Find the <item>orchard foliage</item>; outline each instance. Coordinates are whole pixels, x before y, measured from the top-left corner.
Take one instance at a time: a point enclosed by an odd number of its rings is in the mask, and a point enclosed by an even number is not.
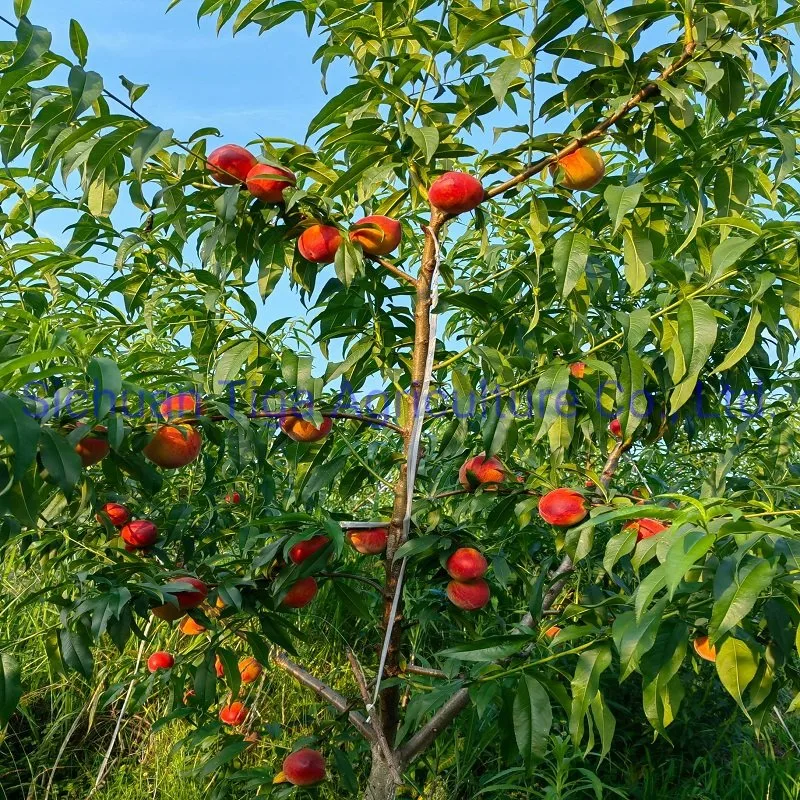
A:
[[[174,661],[172,715],[196,727],[189,741],[216,754],[204,768],[269,786],[278,764],[237,772],[247,741],[217,718],[241,694],[240,657],[289,671],[336,709],[336,754],[357,763],[365,746],[387,768],[424,782],[425,767],[412,764],[444,728],[465,708],[508,740],[507,757],[530,768],[547,752],[549,732],[568,732],[578,748],[607,754],[614,744],[616,697],[635,681],[643,716],[662,737],[702,681],[719,681],[757,728],[800,695],[800,572],[796,342],[800,329],[799,187],[796,154],[800,84],[791,59],[796,3],[686,0],[603,4],[600,0],[339,2],[206,0],[197,9],[225,35],[255,27],[268,40],[297,17],[318,37],[322,80],[346,70],[309,126],[306,142],[288,142],[268,120],[250,152],[297,175],[280,204],[263,204],[242,185],[217,185],[205,159],[220,143],[214,124],[184,136],[145,115],[146,87],[124,77],[122,87],[91,70],[91,46],[78,22],[70,24],[71,54],[55,53],[29,2],[18,2],[0,60],[0,551],[42,571],[44,585],[20,581],[20,601],[55,604],[62,624],[50,650],[53,667],[93,678],[93,651],[112,642],[122,654],[168,627],[150,609],[175,602],[179,576],[198,576],[210,589],[209,602],[188,612],[201,631]],[[296,641],[342,632],[373,681],[403,557],[408,558],[398,627],[392,637],[375,724],[363,720],[356,668],[349,699],[323,686],[287,658]],[[157,469],[142,452],[164,419],[158,403],[177,389],[194,392],[201,402],[180,421],[203,440],[201,457],[177,471]],[[440,320],[409,538],[402,530],[405,466],[428,343],[431,282],[438,267]],[[488,557],[491,603],[481,611],[457,611],[445,598],[447,557],[464,545]],[[488,195],[475,211],[452,220],[430,210],[426,188],[451,169],[478,176]],[[578,489],[594,504],[588,519],[570,527],[550,527],[537,515],[539,497],[560,486]],[[402,242],[390,256],[371,256],[345,234],[367,214],[402,220]],[[94,516],[108,502],[121,503],[159,529],[152,549],[125,551],[110,520]],[[606,176],[590,191],[567,190],[555,155],[588,145],[602,155]],[[291,587],[311,576],[336,609],[335,618],[304,621],[281,601]],[[313,264],[298,253],[297,238],[315,222],[343,231],[333,265]],[[24,688],[13,642],[5,642],[0,675],[0,723],[11,719]],[[259,309],[283,279],[301,296],[308,316],[259,325]],[[386,554],[357,555],[340,522],[385,520],[389,531]],[[315,442],[293,441],[276,423],[286,410],[303,410],[316,428],[333,421],[330,434]],[[461,464],[478,453],[501,460],[501,484],[458,483]],[[111,448],[98,465],[84,467],[74,447],[93,432]],[[324,535],[330,543],[298,564],[288,555],[296,543]],[[367,797],[390,797],[393,783],[373,767]],[[716,656],[716,676],[691,645],[706,634]],[[638,537],[638,518],[670,525],[656,536]],[[120,229],[117,217],[136,208],[140,224]],[[109,682],[131,680],[127,660]],[[619,441],[608,430],[615,414],[622,424]]]

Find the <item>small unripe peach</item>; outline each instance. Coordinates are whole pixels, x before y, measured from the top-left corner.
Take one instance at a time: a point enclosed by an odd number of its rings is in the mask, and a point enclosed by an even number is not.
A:
[[[565,188],[573,190],[587,190],[595,186],[603,177],[605,173],[605,166],[602,157],[589,147],[581,147],[572,153],[559,159],[558,163],[550,165],[550,172],[554,177],[560,170],[564,173],[560,184]]]
[[[124,526],[120,531],[120,536],[126,544],[136,549],[141,549],[151,547],[158,540],[158,529],[150,520],[135,520]]]
[[[696,637],[693,643],[694,650],[700,658],[712,662],[716,661],[717,654],[716,647],[710,644],[708,636],[704,636]]]
[[[159,409],[161,416],[165,419],[172,419],[181,417],[192,416],[195,414],[197,405],[196,396],[189,392],[184,392],[169,396],[160,404]]]
[[[313,577],[307,577],[301,579],[291,586],[281,602],[284,607],[297,609],[302,608],[309,604],[317,594],[318,588],[316,581]]]
[[[358,552],[364,555],[376,555],[382,553],[386,548],[388,535],[387,537],[387,528],[375,528],[371,529],[352,529],[348,531],[347,536],[348,540],[353,548]]]
[[[366,254],[379,256],[388,254],[396,249],[402,238],[402,229],[400,223],[392,218],[380,215],[370,215],[358,221],[355,228],[350,231],[349,236],[350,240],[360,245]]]
[[[539,514],[545,522],[558,527],[569,527],[581,522],[587,515],[589,505],[585,497],[578,492],[567,488],[559,488],[548,493],[539,500],[538,509]]]
[[[241,496],[239,492],[233,491],[235,492],[230,493],[225,496],[225,501],[230,504],[238,505],[241,501]]]
[[[485,557],[475,548],[466,547],[457,549],[446,561],[446,569],[451,578],[458,581],[472,581],[483,577],[488,569],[488,563]]]
[[[292,546],[289,551],[289,557],[292,562],[296,564],[302,563],[306,560],[314,555],[320,550],[328,545],[330,541],[329,537],[321,534],[304,541],[299,542]]]
[[[434,181],[429,190],[429,202],[437,209],[448,214],[458,215],[476,208],[484,200],[485,192],[479,180],[466,173],[454,171],[445,173]]]
[[[242,683],[247,684],[251,683],[258,679],[262,672],[262,666],[254,657],[249,657],[239,661],[238,665]]]
[[[467,459],[459,471],[459,481],[462,486],[469,491],[474,491],[481,485],[487,484],[491,485],[500,483],[506,478],[506,470],[502,463],[494,456],[487,458],[485,452]]]
[[[575,362],[569,365],[570,372],[573,377],[577,379],[582,379],[585,374],[586,366],[584,362]]]
[[[637,537],[636,541],[638,542],[656,535],[668,529],[669,525],[661,522],[655,519],[647,518],[642,518],[631,522],[625,526],[625,530],[637,530]]]
[[[187,425],[165,425],[158,429],[151,440],[142,450],[143,454],[154,464],[165,469],[176,469],[187,465],[195,460],[200,453],[202,445],[202,436],[194,427]]]
[[[81,439],[75,447],[75,451],[79,456],[84,467],[88,467],[96,464],[108,455],[110,451],[110,447],[108,439],[89,435]],[[98,426],[93,430],[102,433],[106,433],[107,429],[102,426]]]
[[[179,626],[180,632],[188,636],[193,636],[198,635],[206,631],[205,627],[187,615]]]
[[[330,225],[315,224],[303,231],[298,240],[298,249],[302,257],[313,263],[327,264],[335,262],[336,253],[342,241],[342,236],[340,230]]]
[[[237,145],[224,145],[212,151],[207,160],[212,179],[221,184],[226,185],[244,184],[250,171],[257,163],[256,158],[246,149]]]
[[[279,167],[262,164],[257,164],[248,173],[246,182],[249,192],[263,202],[270,204],[282,203],[284,200],[283,193],[285,189],[296,185],[296,176],[290,170]]]
[[[329,417],[325,417],[320,427],[316,427],[313,421],[296,415],[287,415],[280,419],[280,428],[288,437],[294,441],[304,443],[312,443],[324,439],[330,432],[332,428],[332,419]]]
[[[114,527],[120,528],[126,525],[130,519],[130,513],[126,506],[117,503],[109,502],[104,505],[101,510],[96,516],[97,522],[101,522],[105,516]]]
[[[174,658],[170,653],[163,651],[159,651],[154,653],[148,658],[147,665],[149,671],[153,673],[163,669],[171,669],[174,664]]]
[[[311,749],[305,748],[290,754],[284,761],[282,767],[283,774],[288,782],[296,786],[311,786],[324,780],[326,776],[325,761],[319,752]]]
[[[451,602],[459,608],[468,611],[478,610],[487,605],[490,599],[490,590],[488,585],[484,579],[478,579],[477,580],[468,582],[452,581],[447,585],[447,595]]]
[[[232,727],[236,727],[242,724],[245,720],[249,711],[247,707],[240,702],[236,701],[220,709],[219,718],[224,724]]]

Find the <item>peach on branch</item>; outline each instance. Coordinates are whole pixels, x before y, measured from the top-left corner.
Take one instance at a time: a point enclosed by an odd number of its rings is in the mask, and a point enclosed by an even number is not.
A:
[[[448,559],[446,563],[446,569],[451,578],[458,581],[472,581],[484,577],[488,569],[488,562],[481,552],[474,548],[464,547],[456,550]]]
[[[262,672],[262,666],[253,656],[240,660],[238,664],[242,684],[248,684],[256,681]]]
[[[352,529],[348,531],[347,536],[349,542],[356,551],[364,555],[377,555],[381,553],[386,549],[388,534],[386,528],[380,527],[379,528],[363,529]]]
[[[321,534],[304,541],[299,542],[292,546],[289,551],[289,556],[291,561],[296,564],[302,563],[306,560],[314,555],[320,550],[328,545],[330,541],[329,537]]]
[[[329,417],[324,418],[320,427],[317,427],[312,420],[304,418],[298,415],[288,415],[280,418],[280,428],[289,438],[296,442],[305,443],[311,443],[319,441],[325,438],[330,432],[332,428],[332,419]]]
[[[586,366],[584,362],[575,362],[569,365],[570,372],[573,377],[577,379],[582,379],[585,374]]]
[[[214,664],[216,676],[219,678],[224,678],[224,667],[219,655],[216,655]]]
[[[487,605],[490,599],[490,590],[488,585],[484,579],[478,579],[477,580],[465,582],[453,580],[448,584],[446,592],[449,599],[452,603],[462,610],[471,611],[478,610]]]
[[[284,607],[296,609],[302,608],[311,603],[317,593],[318,589],[316,580],[312,577],[307,577],[299,580],[291,586],[281,602]]]
[[[582,494],[574,490],[566,488],[558,488],[546,494],[538,502],[538,512],[544,521],[557,527],[570,527],[582,521],[588,515],[589,503]]]
[[[232,727],[236,727],[242,724],[246,719],[248,712],[248,708],[241,702],[235,701],[221,708],[219,712],[219,718],[224,724]]]
[[[107,518],[114,527],[120,528],[126,525],[130,519],[130,513],[126,506],[116,503],[110,502],[105,504],[96,516],[97,522],[102,522],[103,518]]]
[[[622,438],[623,432],[621,422],[617,417],[611,420],[609,426],[609,430],[612,435],[616,438]]]
[[[494,456],[487,458],[485,452],[467,459],[459,471],[459,483],[467,490],[471,492],[476,490],[480,485],[494,485],[502,482],[506,476],[505,468],[500,460]]]
[[[371,215],[363,218],[356,223],[355,227],[350,230],[349,237],[351,241],[360,245],[365,253],[375,256],[387,255],[396,249],[400,243],[402,236],[402,228],[398,221],[384,215]]]
[[[187,615],[182,621],[179,626],[180,632],[188,636],[193,636],[198,635],[206,631],[206,628],[191,617]]]
[[[236,505],[240,504],[241,500],[241,496],[239,492],[235,491],[230,493],[225,496],[225,502],[231,504]]]
[[[158,530],[155,524],[148,520],[135,520],[125,525],[120,531],[120,536],[126,544],[135,549],[141,549],[151,547],[158,540]]]
[[[553,639],[561,632],[561,628],[557,625],[553,625],[548,628],[543,634],[548,638]]]
[[[572,190],[587,190],[595,186],[603,177],[605,173],[605,166],[602,157],[589,147],[581,147],[571,153],[563,157],[550,166],[550,172],[555,177],[560,171],[562,175],[560,182],[563,187]]]
[[[448,214],[457,215],[474,209],[484,200],[485,192],[479,180],[473,176],[463,172],[453,171],[442,175],[434,181],[430,187],[428,195],[430,204],[439,210]]]
[[[195,460],[200,453],[202,445],[202,438],[200,433],[193,427],[189,425],[166,425],[159,428],[141,452],[154,464],[165,469],[176,469],[187,465]]]
[[[196,412],[197,404],[196,397],[193,393],[187,392],[183,392],[169,396],[160,404],[159,409],[160,415],[165,419],[172,419],[182,417],[192,417]]]
[[[148,670],[152,673],[162,670],[171,669],[174,664],[174,658],[170,653],[163,651],[157,651],[148,658],[147,664]]]
[[[338,228],[318,223],[306,228],[298,239],[298,250],[303,258],[313,263],[328,264],[333,263],[338,249],[342,241],[342,235]]]
[[[186,610],[197,607],[203,603],[209,594],[206,584],[196,578],[188,576],[176,577],[173,582],[188,584],[191,588],[185,591],[173,592],[177,605],[171,602],[165,603],[152,609],[153,614],[159,618],[172,621],[181,617]]]
[[[715,662],[717,655],[716,647],[710,644],[708,636],[703,635],[694,639],[693,646],[695,651],[699,657],[710,662]]]
[[[656,535],[668,529],[670,524],[665,524],[656,519],[646,518],[642,518],[631,522],[625,526],[625,530],[637,530],[637,537],[636,541],[638,542]]]
[[[94,436],[90,433],[79,441],[74,449],[80,458],[83,466],[88,467],[96,464],[108,455],[110,451],[110,446],[107,438]],[[102,426],[97,426],[92,432],[106,433],[107,429]],[[79,426],[84,428],[87,426]]]
[[[263,202],[270,204],[275,204],[284,202],[283,192],[285,189],[296,185],[296,176],[289,170],[281,167],[263,164],[256,164],[248,173],[246,181],[247,187],[251,194]]]
[[[324,759],[318,751],[308,748],[304,748],[291,754],[284,760],[281,773],[274,779],[274,783],[287,782],[295,786],[305,787],[314,785],[326,779],[326,771]]]
[[[246,149],[237,145],[224,145],[212,151],[207,160],[212,179],[220,184],[227,185],[244,184],[249,173],[258,162],[255,157]]]

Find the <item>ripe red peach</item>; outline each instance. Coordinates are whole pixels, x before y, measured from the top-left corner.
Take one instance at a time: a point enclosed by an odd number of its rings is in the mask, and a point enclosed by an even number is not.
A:
[[[445,173],[434,181],[429,190],[429,201],[432,206],[445,213],[456,215],[469,211],[477,207],[484,200],[485,192],[479,180],[473,176],[462,172],[453,171]]]
[[[237,701],[227,705],[220,709],[219,718],[224,724],[232,727],[236,727],[242,724],[245,720],[249,710],[243,703]]]
[[[184,392],[169,396],[160,404],[159,409],[161,416],[165,419],[172,419],[186,416],[191,417],[196,413],[197,402],[195,394],[188,392]]]
[[[219,184],[227,185],[244,184],[251,169],[258,163],[255,157],[246,149],[237,145],[224,145],[212,151],[207,160],[211,177]]]
[[[538,509],[539,514],[545,522],[558,527],[570,527],[582,521],[588,514],[589,503],[583,495],[576,491],[566,488],[559,488],[546,494],[539,500]]]
[[[296,609],[302,608],[309,604],[317,594],[318,588],[316,580],[312,577],[307,577],[299,580],[291,586],[281,602],[284,607]]]
[[[385,551],[388,537],[388,533],[386,528],[374,528],[370,529],[352,529],[348,531],[347,536],[349,542],[356,551],[364,555],[377,555]]]
[[[609,426],[609,430],[612,435],[617,438],[621,438],[623,434],[621,422],[617,417],[611,420]]]
[[[307,443],[311,443],[319,441],[325,438],[330,432],[332,428],[332,419],[329,417],[325,417],[320,427],[316,427],[313,420],[307,419],[297,415],[288,415],[280,418],[280,428],[289,438],[296,442]]]
[[[238,505],[241,501],[241,496],[239,492],[233,491],[235,492],[230,493],[225,496],[225,501],[230,504]]]
[[[376,256],[387,255],[397,248],[402,238],[402,228],[398,221],[384,215],[370,215],[359,220],[349,234],[350,240],[360,245],[365,253]]]
[[[148,658],[147,665],[149,671],[153,673],[163,669],[171,669],[174,664],[174,658],[170,653],[163,651],[159,651],[154,653]]]
[[[120,532],[120,536],[126,544],[135,549],[141,549],[151,547],[158,540],[158,530],[155,524],[148,520],[135,520],[123,526]]]
[[[248,684],[256,681],[262,672],[262,665],[253,657],[248,657],[239,661],[238,665],[242,684]]]
[[[603,177],[605,173],[605,166],[602,157],[589,147],[581,147],[572,153],[560,159],[557,163],[550,166],[550,172],[555,177],[560,169],[563,173],[560,184],[565,188],[573,190],[586,190],[595,186]]]
[[[79,456],[84,467],[88,467],[96,464],[108,455],[110,451],[110,446],[107,438],[93,436],[90,434],[81,439],[75,447],[75,451]],[[98,426],[92,430],[95,432],[106,433],[108,429],[102,426]],[[84,428],[87,426],[79,426]]]
[[[481,485],[487,484],[491,485],[500,483],[506,478],[506,470],[502,463],[494,456],[486,458],[485,452],[467,459],[459,471],[459,481],[463,487],[469,491],[474,491]]]
[[[174,578],[173,582],[186,583],[193,588],[189,591],[179,591],[174,594],[178,606],[170,602],[165,603],[152,609],[153,614],[159,618],[172,621],[181,617],[186,610],[197,607],[203,603],[208,595],[208,588],[206,584],[196,578],[188,576]]]
[[[246,184],[250,193],[263,202],[270,204],[275,204],[284,202],[283,192],[285,189],[296,185],[296,176],[290,170],[280,167],[263,164],[256,164],[247,175]]]
[[[474,548],[464,547],[456,550],[448,559],[446,563],[446,569],[451,578],[458,581],[471,581],[483,578],[488,569],[488,562],[481,552]]]
[[[647,518],[642,518],[631,522],[625,526],[625,530],[637,530],[637,537],[636,541],[638,542],[656,535],[668,529],[669,525],[661,522],[655,519]]]
[[[315,750],[304,748],[289,755],[284,761],[282,767],[282,773],[286,780],[293,785],[302,787],[314,785],[324,780],[326,776],[325,762],[321,754]]]
[[[123,505],[116,503],[110,502],[105,504],[96,516],[97,522],[102,522],[104,517],[108,519],[114,527],[121,528],[129,522],[131,516],[129,510]]]
[[[329,537],[321,534],[304,541],[299,542],[292,546],[289,551],[289,556],[291,561],[296,564],[300,564],[317,553],[320,550],[328,545],[330,541]]]
[[[313,263],[328,264],[333,263],[342,240],[341,232],[336,227],[320,224],[314,224],[304,230],[298,239],[298,249],[302,257]]]
[[[202,445],[202,436],[195,428],[189,425],[166,425],[159,428],[142,451],[145,456],[156,465],[165,469],[176,469],[187,465],[195,460],[200,453]]]
[[[484,579],[477,579],[477,580],[466,582],[452,580],[447,587],[447,595],[450,601],[460,609],[468,611],[478,610],[487,605],[490,599],[490,590],[488,585]]]

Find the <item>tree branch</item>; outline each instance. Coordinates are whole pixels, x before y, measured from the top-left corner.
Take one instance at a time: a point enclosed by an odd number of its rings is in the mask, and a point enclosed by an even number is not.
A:
[[[408,742],[398,750],[400,763],[405,766],[409,764],[431,746],[436,739],[458,716],[469,704],[470,700],[468,688],[463,687],[458,690]]]
[[[411,275],[407,273],[386,259],[376,256],[371,256],[367,255],[367,259],[379,265],[392,274],[401,281],[409,284],[415,288],[417,285],[417,280]]]
[[[273,662],[282,669],[292,676],[301,684],[328,702],[331,706],[342,714],[347,714],[351,723],[365,739],[371,743],[376,743],[375,733],[362,715],[352,709],[347,699],[315,677],[294,662],[282,651],[275,651],[272,656]]]

